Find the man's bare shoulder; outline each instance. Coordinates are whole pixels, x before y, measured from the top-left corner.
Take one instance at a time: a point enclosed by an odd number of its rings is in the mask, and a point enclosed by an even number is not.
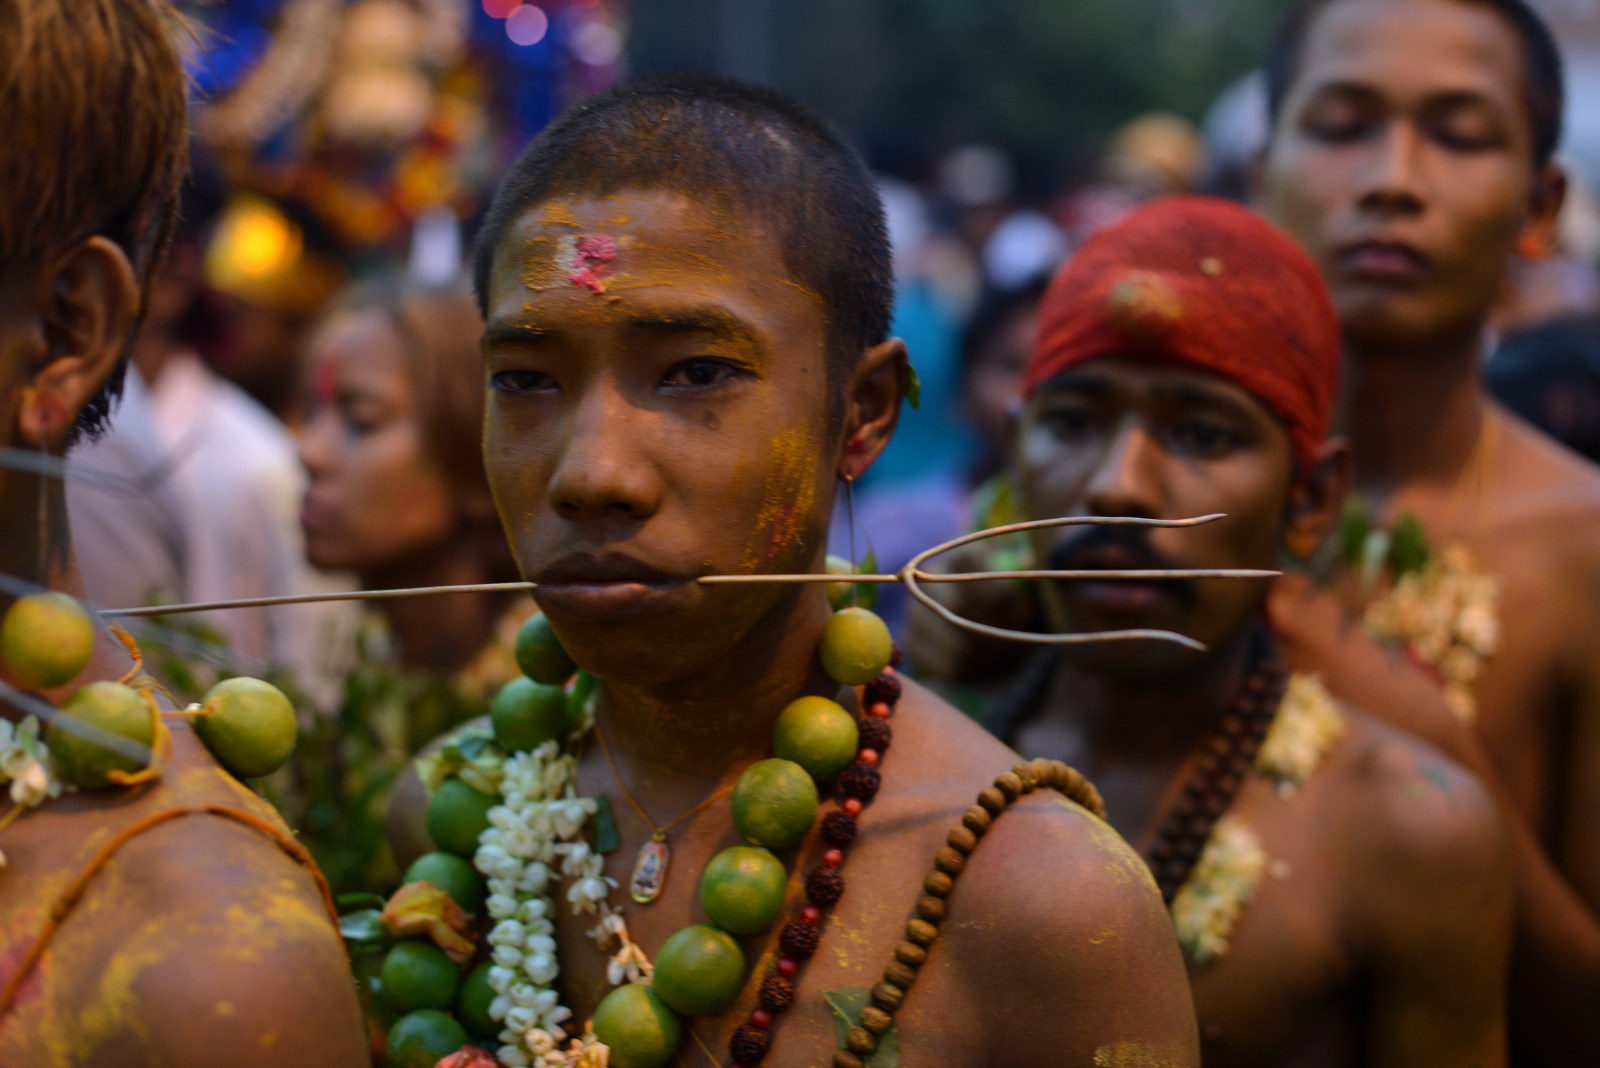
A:
[[[1510,868],[1505,830],[1490,795],[1476,776],[1425,742],[1365,712],[1346,706],[1343,710],[1347,727],[1343,740],[1331,756],[1325,801],[1338,805],[1339,842],[1375,899],[1422,901],[1422,897],[1401,898],[1397,894],[1457,895],[1475,893],[1486,885],[1506,881]]]
[[[1015,801],[985,832],[956,881],[942,938],[950,959],[970,989],[1008,1007],[1008,1038],[1018,1041],[1014,1056],[1030,1064],[1044,1053],[1030,1043],[1046,1035],[1059,1044],[1068,1028],[1090,1045],[1080,1051],[1052,1045],[1049,1063],[1102,1063],[1121,1042],[1163,1052],[1159,1063],[1195,1064],[1193,1010],[1187,979],[1169,918],[1145,863],[1108,824],[1054,790],[1040,789]],[[956,813],[975,802],[977,792],[1019,761],[1015,753],[935,696],[910,683],[895,719],[898,740],[899,723],[920,719],[916,754],[893,753],[896,762],[935,763],[943,782],[959,781],[964,788],[946,801],[930,781],[920,787],[937,807],[960,805]],[[1141,1005],[1143,1016],[1135,1022],[1124,1018],[1127,1005]]]
[[[96,880],[82,906],[78,938],[106,937],[116,945],[105,972],[125,985],[125,1002],[138,1017],[127,1022],[164,1064],[177,1068],[216,1064],[221,1050],[233,1066],[351,1066],[366,1063],[364,1026],[343,946],[311,873],[259,830],[229,819],[201,814],[156,825],[128,842]]]
[[[1499,463],[1500,500],[1496,502],[1497,520],[1518,527],[1529,524],[1566,531],[1570,522],[1600,518],[1600,466],[1581,456],[1504,409],[1490,409],[1502,456]]]

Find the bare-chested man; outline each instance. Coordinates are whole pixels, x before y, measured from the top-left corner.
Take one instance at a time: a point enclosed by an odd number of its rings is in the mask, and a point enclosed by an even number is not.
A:
[[[0,835],[0,1065],[41,1066],[355,1066],[366,1061],[360,1016],[345,956],[313,870],[269,806],[221,769],[188,728],[178,724],[172,762],[157,782],[139,787],[69,794],[24,811]],[[144,288],[173,222],[186,156],[185,80],[173,42],[173,14],[164,0],[0,0],[0,386],[0,448],[59,454],[72,435],[103,420],[117,389]],[[10,607],[18,579],[32,582],[46,558],[52,586],[78,586],[65,526],[63,488],[24,466],[0,465],[0,572],[10,577],[0,607]],[[105,655],[77,683],[122,673],[127,658]],[[48,544],[41,546],[40,497],[49,505]],[[20,711],[0,701],[0,716],[20,721]]]
[[[861,475],[889,441],[908,379],[904,344],[887,336],[892,278],[880,204],[863,162],[818,120],[777,94],[729,82],[685,77],[640,83],[594,96],[548,128],[513,167],[486,222],[476,261],[490,390],[485,437],[486,468],[514,551],[556,633],[577,662],[600,678],[595,726],[616,759],[615,778],[597,746],[583,752],[576,779],[581,795],[610,794],[622,841],[606,872],[626,884],[632,861],[653,833],[625,797],[663,823],[716,796],[754,762],[771,755],[775,717],[798,696],[841,694],[819,665],[816,648],[830,609],[819,586],[697,585],[696,576],[719,573],[821,572],[835,484]],[[1034,794],[989,829],[948,900],[948,920],[895,1020],[902,1066],[1195,1064],[1194,1020],[1178,951],[1148,871],[1106,825],[1055,795]],[[773,1024],[768,1066],[843,1064],[824,992],[874,987],[891,961],[934,857],[976,793],[1017,757],[957,712],[908,681],[896,713],[877,798],[864,813],[844,871],[848,890],[822,923],[820,948],[800,973],[792,1006]],[[695,884],[712,855],[738,841],[727,802],[718,799],[671,831],[671,871],[659,900],[626,908],[633,937],[651,957],[684,925],[706,922]],[[751,967],[731,1010],[690,1019],[674,1064],[721,1064],[731,1035],[751,1015],[780,943],[776,930],[742,940]],[[608,991],[607,962],[563,904],[557,927],[563,994],[577,1021],[587,1020]],[[826,849],[812,829],[791,865],[808,872]],[[790,879],[784,916],[804,903],[800,879]],[[403,827],[416,795],[401,794],[394,823]]]
[[[1099,580],[1059,583],[1042,589],[1051,624],[1060,630],[1173,629],[1206,643],[1203,654],[1139,641],[1060,655],[1050,676],[1006,730],[1018,751],[1063,758],[1091,771],[1105,796],[1109,818],[1150,859],[1187,955],[1207,1066],[1486,1065],[1505,1064],[1505,981],[1513,906],[1509,853],[1492,802],[1475,778],[1428,746],[1330,695],[1315,675],[1287,675],[1263,612],[1264,583]],[[1173,519],[1224,512],[1227,518],[1197,529],[1141,531],[1119,528],[1035,532],[1035,558],[1055,569],[1273,567],[1284,548],[1318,543],[1339,515],[1349,458],[1342,440],[1327,440],[1339,355],[1338,327],[1315,266],[1292,241],[1243,207],[1190,197],[1163,202],[1092,238],[1054,281],[1041,308],[1017,450],[1018,487],[1027,519],[1075,513]]]
[[[1290,19],[1269,64],[1274,125],[1260,172],[1260,205],[1318,260],[1345,332],[1343,423],[1354,449],[1356,494],[1370,511],[1370,527],[1401,530],[1403,516],[1415,517],[1433,550],[1433,570],[1414,575],[1410,598],[1387,596],[1399,557],[1355,527],[1351,554],[1365,553],[1377,581],[1364,583],[1348,565],[1330,593],[1303,577],[1279,585],[1273,607],[1292,660],[1315,665],[1339,693],[1419,733],[1483,773],[1509,811],[1518,858],[1519,910],[1514,1046],[1553,1063],[1589,1064],[1600,1045],[1600,668],[1600,472],[1488,401],[1479,376],[1485,323],[1513,249],[1536,253],[1549,239],[1562,199],[1563,177],[1549,159],[1561,132],[1562,84],[1559,60],[1546,28],[1521,0],[1314,0]],[[1421,665],[1471,720],[1475,739],[1424,698],[1410,665]],[[1495,602],[1473,570],[1497,586],[1499,627],[1483,626]],[[1362,630],[1378,633],[1407,655],[1384,654]],[[1463,612],[1451,612],[1453,594],[1463,592]]]

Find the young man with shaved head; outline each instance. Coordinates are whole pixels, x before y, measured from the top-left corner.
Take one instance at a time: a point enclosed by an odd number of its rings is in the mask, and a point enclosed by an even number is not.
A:
[[[1259,205],[1312,253],[1328,284],[1343,329],[1346,373],[1341,422],[1352,443],[1358,511],[1347,524],[1347,560],[1327,587],[1302,574],[1278,586],[1273,605],[1292,658],[1318,667],[1336,690],[1432,740],[1484,775],[1507,810],[1519,861],[1519,924],[1513,1036],[1517,1050],[1558,1063],[1589,1063],[1600,1040],[1600,672],[1594,641],[1600,615],[1600,471],[1489,401],[1480,380],[1486,321],[1513,251],[1536,255],[1550,242],[1565,184],[1550,157],[1560,137],[1563,97],[1560,61],[1549,31],[1522,0],[1311,0],[1289,19],[1268,63],[1272,124],[1259,175]],[[1417,681],[1424,672],[1449,696],[1454,718]],[[1425,562],[1414,548],[1421,539],[1432,552]]]
[[[1512,910],[1509,856],[1491,800],[1472,776],[1425,744],[1329,694],[1316,674],[1289,674],[1265,611],[1265,582],[1106,579],[1051,583],[1041,590],[1052,630],[1173,629],[1203,642],[1204,652],[1137,641],[1061,654],[1000,729],[1020,751],[1070,760],[1098,781],[1111,822],[1147,856],[1187,956],[1207,1066],[1504,1065],[1505,980]],[[1338,327],[1315,266],[1289,239],[1245,208],[1212,199],[1176,198],[1142,210],[1087,242],[1050,286],[1028,369],[1015,469],[1025,518],[1126,515],[1168,521],[1223,512],[1226,518],[1191,529],[1088,528],[1034,532],[1034,558],[1051,569],[1272,568],[1285,548],[1321,541],[1337,518],[1349,469],[1344,441],[1328,438],[1339,356]]]
[[[186,724],[174,722],[171,758],[156,780],[136,786],[71,793],[25,808],[15,780],[0,825],[0,1063],[10,1068],[27,1066],[348,1068],[368,1061],[355,992],[327,895],[313,864],[266,802],[220,767]],[[173,39],[177,18],[165,0],[0,0],[0,386],[0,449],[57,458],[78,434],[100,426],[117,394],[144,292],[173,225],[186,158],[186,84]],[[74,591],[79,584],[66,531],[63,486],[48,466],[7,462],[0,472],[0,610],[36,579]],[[119,649],[90,664],[76,684],[121,675],[128,660]],[[0,717],[18,723],[41,697],[62,698],[72,684],[19,706],[0,698]],[[8,689],[21,681],[0,663]],[[17,775],[8,746],[6,776]]]
[[[717,852],[740,841],[724,791],[771,751],[777,716],[802,694],[856,700],[824,672],[816,650],[830,610],[821,585],[699,584],[705,574],[822,573],[835,485],[862,475],[889,441],[908,380],[904,343],[888,336],[892,275],[881,205],[863,161],[835,133],[795,103],[766,90],[711,78],[650,79],[595,95],[554,122],[513,166],[488,217],[475,261],[489,391],[484,442],[487,473],[515,555],[556,635],[578,664],[598,678],[593,733],[607,744],[578,751],[577,793],[610,796],[621,841],[604,870],[622,883],[658,821],[688,814],[671,833],[671,872],[655,900],[626,906],[632,938],[652,960],[676,931],[707,920],[696,877]],[[976,794],[1017,758],[951,707],[906,681],[871,808],[862,811],[836,905],[804,914],[821,938],[769,930],[740,939],[749,961],[730,1008],[686,1018],[671,1063],[800,1066],[882,1063],[839,1047],[828,999],[867,989],[893,1012],[901,1065],[1195,1065],[1195,1027],[1176,947],[1149,874],[1120,840],[1085,810],[1039,791],[987,830],[948,899],[948,917],[927,953],[896,945],[918,905],[930,863]],[[555,929],[563,998],[576,1025],[590,1019],[619,978],[586,938],[587,922],[559,898]],[[814,827],[796,849],[782,916],[802,908],[812,880],[797,877],[829,853]],[[421,851],[419,786],[414,779],[395,796],[398,854]],[[499,1053],[527,1064],[510,1009]],[[902,1005],[889,976],[906,982],[906,959],[921,967]]]

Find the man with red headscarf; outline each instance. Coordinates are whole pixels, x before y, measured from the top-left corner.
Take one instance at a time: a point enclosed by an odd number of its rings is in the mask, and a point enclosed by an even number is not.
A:
[[[1424,744],[1333,698],[1315,676],[1288,672],[1263,611],[1267,584],[1255,580],[1104,580],[1050,583],[1040,591],[1054,630],[1083,631],[1162,628],[1198,639],[1205,651],[1138,640],[1051,655],[1003,729],[1020,751],[1073,760],[1101,785],[1111,822],[1143,852],[1168,903],[1189,967],[1208,1065],[1496,1065],[1505,1063],[1504,1005],[1512,904],[1508,850],[1493,806],[1477,779]],[[1035,531],[1036,564],[1054,569],[1273,568],[1284,550],[1305,554],[1322,542],[1339,513],[1350,467],[1344,442],[1327,438],[1340,358],[1338,322],[1314,263],[1288,238],[1245,209],[1219,201],[1177,197],[1146,208],[1090,240],[1053,282],[1041,309],[1018,448],[1018,488],[1028,518],[1078,514],[1173,520],[1222,513],[1225,518],[1190,528],[1086,527]]]

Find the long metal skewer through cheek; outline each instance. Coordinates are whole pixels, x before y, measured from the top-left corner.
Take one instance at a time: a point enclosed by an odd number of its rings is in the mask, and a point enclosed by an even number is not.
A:
[[[1062,645],[1131,640],[1162,640],[1199,650],[1204,647],[1193,639],[1174,632],[1150,629],[1054,634],[1009,630],[967,620],[933,599],[921,586],[925,584],[1015,579],[1034,580],[1160,580],[1217,578],[1234,579],[1273,578],[1281,572],[1258,569],[1039,570],[935,574],[920,569],[928,560],[977,541],[1042,528],[1088,525],[1186,529],[1224,519],[1222,513],[1184,519],[1168,520],[1128,517],[1062,517],[1009,524],[962,535],[916,554],[898,573],[845,576],[826,574],[741,574],[701,576],[699,584],[797,584],[851,582],[904,584],[912,597],[950,624],[986,636],[1035,644]],[[236,608],[354,600],[378,600],[467,592],[532,592],[538,585],[528,581],[296,595],[105,610],[99,612],[105,618],[158,616]]]

